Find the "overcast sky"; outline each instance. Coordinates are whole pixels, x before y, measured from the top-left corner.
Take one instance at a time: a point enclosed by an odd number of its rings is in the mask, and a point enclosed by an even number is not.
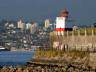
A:
[[[81,25],[87,24],[91,24],[95,22],[96,22],[96,0],[0,0],[0,18],[6,18],[15,19],[21,16],[25,17],[23,18],[27,20],[29,20],[27,19],[39,21],[43,20],[47,18],[49,18],[53,20],[55,19],[55,17],[59,15],[60,11],[64,9],[65,8],[67,8],[70,14],[69,17],[73,19],[74,21],[75,19],[75,23],[78,24],[83,24]]]

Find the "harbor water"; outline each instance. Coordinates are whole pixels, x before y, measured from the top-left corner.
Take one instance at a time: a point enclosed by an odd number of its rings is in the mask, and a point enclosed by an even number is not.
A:
[[[14,66],[21,65],[25,65],[27,61],[30,61],[28,60],[32,59],[33,55],[34,55],[34,51],[1,51],[0,54],[0,66]]]

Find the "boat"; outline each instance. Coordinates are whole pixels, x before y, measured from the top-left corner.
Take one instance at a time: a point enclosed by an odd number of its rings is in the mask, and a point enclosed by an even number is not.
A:
[[[10,51],[10,50],[2,46],[0,46],[0,51]]]

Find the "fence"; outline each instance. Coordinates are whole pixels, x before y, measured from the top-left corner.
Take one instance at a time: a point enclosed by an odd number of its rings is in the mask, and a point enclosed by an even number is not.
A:
[[[59,44],[60,45],[56,47],[55,48],[59,49],[57,48],[64,49],[67,44],[68,49],[67,47],[68,50],[74,50],[72,49],[83,51],[96,51],[96,30],[94,29],[86,30],[88,29],[82,29],[84,30],[79,30],[68,32],[70,31],[64,32],[64,35],[62,36],[58,35],[60,36],[56,35],[56,32],[52,32],[50,35],[50,40],[51,42],[50,43],[53,47],[54,43],[55,42],[59,42]],[[60,46],[61,45],[62,45],[64,46]],[[62,47],[64,48],[59,48]]]

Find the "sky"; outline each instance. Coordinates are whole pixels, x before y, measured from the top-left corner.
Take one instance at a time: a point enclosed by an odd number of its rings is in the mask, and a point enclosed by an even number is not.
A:
[[[22,16],[25,20],[43,21],[44,20],[48,18],[54,21],[55,21],[56,16],[58,16],[63,9],[66,8],[68,9],[69,13],[69,17],[73,20],[75,24],[80,25],[90,25],[94,23],[95,21],[96,23],[96,0],[0,0],[0,19],[6,18],[9,19],[17,19]]]

